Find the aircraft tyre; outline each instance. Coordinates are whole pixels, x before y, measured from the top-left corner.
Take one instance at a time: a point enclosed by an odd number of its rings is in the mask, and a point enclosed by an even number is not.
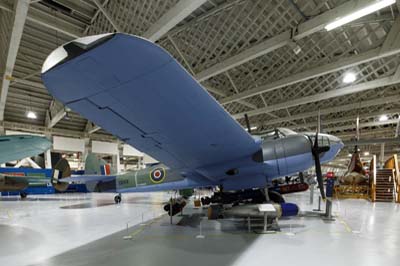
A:
[[[25,192],[20,192],[20,195],[21,199],[25,199],[27,197],[27,193]]]
[[[276,203],[285,203],[285,201],[282,195],[279,193],[275,191],[269,190],[268,193],[270,200]]]
[[[114,198],[114,200],[116,204],[120,204],[122,200],[122,199],[121,195],[116,195]]]

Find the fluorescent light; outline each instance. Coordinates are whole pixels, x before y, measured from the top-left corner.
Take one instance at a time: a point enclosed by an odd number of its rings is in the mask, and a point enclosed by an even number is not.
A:
[[[356,79],[356,75],[354,73],[350,72],[349,72],[345,74],[343,78],[343,82],[346,83],[351,83],[355,81]]]
[[[33,119],[37,119],[37,117],[36,113],[32,111],[28,111],[26,117],[27,115],[27,118]]]
[[[379,121],[384,122],[382,121],[387,121],[388,120],[388,116],[386,115],[382,115],[379,117]]]
[[[380,1],[376,1],[372,4],[366,7],[356,11],[346,16],[339,18],[336,20],[326,25],[325,28],[328,31],[332,30],[343,25],[355,20],[372,13],[376,12],[376,11],[391,5],[395,3],[397,1],[395,0],[382,0]]]

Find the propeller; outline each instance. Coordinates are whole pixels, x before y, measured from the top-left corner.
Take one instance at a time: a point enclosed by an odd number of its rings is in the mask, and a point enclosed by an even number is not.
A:
[[[314,159],[315,163],[316,175],[318,184],[320,191],[321,196],[324,200],[326,198],[324,188],[321,165],[320,158],[320,154],[328,151],[330,147],[328,146],[319,147],[318,137],[320,130],[320,114],[318,114],[318,123],[315,138],[314,143],[312,143],[312,139],[309,137],[312,146],[311,149]]]
[[[318,133],[317,131],[315,138],[314,145],[313,145],[311,150],[314,157],[316,174],[317,178],[318,185],[320,190],[321,197],[324,199],[325,199],[325,194],[323,180],[321,167],[320,158],[320,153],[324,152],[323,149],[324,147],[320,148],[318,142]]]

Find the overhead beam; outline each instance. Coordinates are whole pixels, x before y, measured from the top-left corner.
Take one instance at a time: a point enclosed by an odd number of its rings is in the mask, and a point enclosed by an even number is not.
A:
[[[46,116],[46,124],[47,128],[51,128],[55,126],[59,121],[65,117],[67,113],[64,108],[52,116],[50,111],[47,111]]]
[[[369,145],[380,144],[384,143],[387,144],[392,143],[397,144],[395,143],[400,143],[400,138],[375,138],[371,139],[368,139],[356,141],[344,141],[344,143],[346,146],[363,145]]]
[[[373,89],[386,86],[392,85],[400,82],[399,78],[394,78],[394,75],[389,77],[381,78],[376,80],[362,83],[328,91],[326,92],[316,94],[292,100],[277,104],[271,105],[267,107],[257,109],[232,115],[235,119],[239,119],[243,117],[246,112],[249,116],[255,116],[260,114],[267,113],[287,108],[301,105],[314,102],[320,101],[351,94],[362,92]]]
[[[15,4],[15,9],[13,26],[9,43],[7,57],[5,64],[4,73],[2,79],[1,85],[0,102],[0,121],[4,120],[4,113],[7,96],[10,83],[10,80],[5,78],[8,76],[12,76],[12,74],[15,64],[19,47],[21,40],[24,27],[29,7],[29,0],[18,0]]]
[[[155,42],[184,19],[206,2],[208,0],[180,0],[176,5],[169,10],[143,34],[143,37],[151,41]]]
[[[320,115],[326,115],[339,112],[343,112],[352,110],[365,108],[373,106],[386,104],[400,102],[400,95],[395,96],[389,96],[361,102],[359,103],[354,103],[343,105],[336,106],[323,109],[320,110]],[[306,112],[285,117],[271,120],[264,122],[258,124],[258,126],[265,126],[276,125],[281,123],[313,117],[318,117],[318,111],[314,111]],[[322,123],[324,122],[322,119]]]
[[[96,5],[98,8],[103,14],[106,18],[111,24],[117,32],[122,32],[122,28],[120,28],[120,27],[112,17],[111,15],[104,7],[99,1],[100,0],[92,0]]]
[[[355,115],[353,116],[346,116],[344,117],[327,120],[323,120],[322,123],[323,121],[324,126],[331,124],[342,123],[347,122],[353,120],[355,123],[357,116]],[[394,109],[383,111],[386,113],[373,114],[365,113],[361,114],[358,116],[360,119],[364,119],[376,117],[379,117],[384,114],[391,114],[398,113],[400,112],[400,108],[396,108]],[[311,122],[313,123],[308,123],[300,124],[291,127],[292,129],[307,128],[311,128],[316,126],[316,122]],[[324,128],[321,129],[324,130]]]
[[[62,103],[56,100],[52,100],[50,104],[50,106],[46,113],[46,117],[45,124],[48,129],[52,128],[53,127],[62,119],[67,115],[67,112],[65,108]]]
[[[81,132],[72,130],[55,128],[48,128],[45,126],[40,126],[31,124],[6,121],[0,121],[0,128],[4,128],[6,130],[22,131],[23,132],[36,133],[48,135],[55,135],[62,136],[79,138],[83,138],[87,137],[86,132]],[[90,136],[91,139],[107,141],[117,141],[116,137],[110,135],[98,134],[94,134]]]
[[[73,38],[77,38],[82,36],[82,32],[75,26],[60,19],[56,19],[51,15],[42,11],[37,9],[31,8],[31,9],[27,17],[27,20],[35,23],[44,27],[55,30]],[[4,1],[0,1],[0,9],[10,12],[14,12],[13,8]]]
[[[85,130],[88,134],[92,134],[96,132],[102,128],[89,121],[88,120],[85,128]]]
[[[400,53],[400,16],[395,21],[382,47],[371,50],[370,51],[355,55],[340,60],[336,62],[330,63],[301,72],[270,83],[265,84],[225,98],[220,101],[221,104],[226,104],[264,93],[268,92],[304,81],[321,76],[349,68],[358,65],[369,62]]]
[[[396,119],[389,119],[391,120],[383,121],[377,121],[364,123],[360,123],[359,127],[361,128],[370,127],[381,126],[386,125],[395,124],[399,121]],[[326,133],[327,132],[342,131],[342,130],[355,129],[356,127],[355,123],[350,125],[341,126],[337,126],[329,128],[325,128]]]
[[[374,0],[352,0],[354,1],[349,1],[341,5],[326,12],[298,25],[296,33],[292,35],[292,30],[289,30],[277,35],[249,48],[238,54],[233,56],[202,71],[195,76],[197,80],[202,81],[219,74],[258,57],[267,54],[288,44],[292,41],[296,41],[311,35],[312,34],[323,29],[325,25],[339,17],[344,16],[362,8],[374,2]]]

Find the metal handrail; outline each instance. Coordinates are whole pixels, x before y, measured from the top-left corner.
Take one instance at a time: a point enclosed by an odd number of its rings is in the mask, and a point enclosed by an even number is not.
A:
[[[394,176],[394,191],[395,201],[399,203],[400,203],[399,193],[400,183],[399,185],[400,174],[398,161],[397,154],[392,155],[394,156],[395,171]]]

